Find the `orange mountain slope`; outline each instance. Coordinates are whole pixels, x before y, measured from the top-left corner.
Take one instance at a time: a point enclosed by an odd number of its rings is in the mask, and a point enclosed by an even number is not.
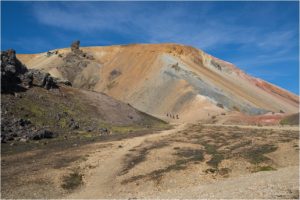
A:
[[[221,60],[193,47],[174,44],[137,44],[133,45],[98,47],[85,47],[80,49],[90,56],[72,58],[69,48],[55,50],[58,51],[50,55],[46,53],[34,54],[20,54],[16,56],[30,68],[40,69],[48,72],[54,76],[70,80],[75,87],[83,88],[106,93],[115,98],[128,103],[140,110],[161,118],[166,118],[166,114],[177,116],[183,121],[194,121],[227,111],[239,111],[250,115],[263,114],[269,112],[284,112],[289,114],[298,112],[299,104],[299,97],[283,89],[262,80],[249,76],[232,64]]]

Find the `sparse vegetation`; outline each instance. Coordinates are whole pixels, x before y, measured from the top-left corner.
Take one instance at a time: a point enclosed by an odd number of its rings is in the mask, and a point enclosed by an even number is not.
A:
[[[224,158],[224,156],[222,154],[218,153],[215,154],[214,155],[213,153],[212,158],[206,163],[213,167],[217,168],[219,164]]]
[[[128,156],[125,161],[125,164],[122,170],[119,174],[119,175],[123,175],[129,172],[129,170],[130,170],[140,163],[144,161],[145,161],[147,154],[153,149],[163,148],[164,147],[168,145],[168,143],[164,142],[158,142],[160,143],[155,143],[149,146],[141,148],[138,152],[135,148],[134,153],[130,154],[128,154]]]
[[[218,174],[224,177],[227,177],[232,170],[228,168],[221,168],[218,170]]]
[[[282,119],[280,122],[281,125],[299,125],[299,113],[295,113],[297,114],[290,115]]]
[[[174,154],[177,155],[179,157],[185,158],[187,162],[194,161],[201,161],[205,158],[203,156],[203,152],[202,150],[194,149],[180,149]]]
[[[63,182],[61,186],[63,186],[61,187],[67,190],[73,190],[77,188],[81,185],[83,184],[83,178],[82,180],[83,175],[78,172],[78,170],[76,170],[74,171],[68,175],[63,177]]]
[[[233,150],[248,146],[249,145],[252,143],[251,140],[245,140],[247,141],[243,141],[229,147],[230,150]]]
[[[232,169],[225,167],[220,167],[221,162],[226,159],[232,160],[239,158],[243,158],[253,165],[258,166],[258,164],[262,164],[255,168],[256,171],[262,171],[275,170],[275,168],[270,165],[271,161],[265,154],[273,152],[277,150],[276,142],[280,142],[281,137],[291,140],[297,140],[297,138],[294,134],[277,131],[268,131],[265,129],[251,129],[235,127],[217,127],[219,126],[209,127],[198,124],[193,124],[188,129],[179,132],[176,136],[171,138],[167,137],[161,140],[165,142],[173,142],[187,144],[200,145],[199,148],[189,148],[176,146],[172,148],[174,158],[174,163],[166,166],[161,169],[154,170],[145,174],[138,175],[124,179],[122,183],[124,184],[144,179],[153,180],[159,183],[167,173],[176,170],[184,170],[190,165],[205,164],[209,167],[204,172],[225,178],[230,176]],[[265,143],[254,143],[256,141],[247,137],[256,138],[264,138]],[[210,155],[207,160],[203,159],[205,154]],[[144,155],[142,162],[147,162],[146,155]],[[145,154],[149,154],[151,150],[150,148]],[[141,150],[140,153],[144,154]],[[131,168],[134,168],[134,164]]]
[[[265,157],[264,154],[272,152],[276,150],[277,148],[278,147],[272,144],[266,144],[264,145],[254,146],[247,149],[243,152],[243,156],[247,159],[252,163],[255,164],[263,162],[269,160],[269,158]]]
[[[210,126],[199,124],[195,124],[175,134],[162,136],[157,140],[148,139],[138,145],[128,149],[124,157],[122,165],[122,171],[116,171],[119,176],[117,180],[121,180],[121,184],[127,184],[142,185],[141,183],[148,181],[157,186],[164,183],[170,176],[171,178],[185,174],[185,170],[203,169],[203,173],[199,174],[206,180],[212,178],[217,179],[230,177],[239,173],[234,166],[231,162],[238,162],[242,158],[242,163],[248,162],[244,170],[249,173],[276,170],[272,161],[265,154],[276,151],[278,145],[283,139],[291,144],[291,148],[297,144],[299,136],[297,131],[289,131],[245,128],[217,126]],[[83,184],[83,179],[82,172],[74,170],[62,178],[61,187],[70,192]],[[84,162],[88,157],[88,153],[83,153],[78,157],[65,157],[61,159],[56,158],[56,161],[52,163],[55,169],[70,167],[70,163]],[[93,132],[85,132],[77,135],[80,136],[79,142],[73,143],[79,139],[73,138],[69,138],[70,148],[77,148],[83,145],[80,140],[91,140]],[[156,156],[165,156],[167,151],[170,162],[159,161],[159,167],[152,165],[153,159],[152,150]],[[125,151],[127,145],[118,143],[112,147],[121,151]],[[132,127],[129,126],[122,131],[118,135],[125,135],[129,134]],[[86,170],[94,168],[96,165],[89,164],[82,169]],[[51,149],[52,142],[44,146]],[[65,146],[65,143],[60,144]],[[58,166],[60,162],[62,165]],[[159,158],[158,160],[164,160]]]
[[[6,120],[5,122],[2,120],[2,124],[11,124],[20,119],[31,122],[25,129],[38,130],[43,129],[45,126],[50,131],[54,132],[58,139],[64,140],[66,138],[81,137],[93,139],[100,136],[101,129],[108,129],[107,134],[111,135],[116,134],[122,134],[126,135],[137,132],[144,132],[148,131],[150,133],[155,130],[163,130],[171,127],[165,122],[147,114],[138,111],[130,120],[125,113],[123,118],[118,116],[118,124],[115,124],[114,119],[110,119],[109,123],[104,117],[110,115],[109,113],[100,111],[96,108],[94,104],[89,102],[83,95],[76,95],[77,93],[81,94],[78,89],[70,88],[61,88],[56,91],[47,92],[47,90],[37,87],[29,89],[26,93],[20,94],[22,98],[11,96],[13,95],[2,95],[2,109],[6,109],[6,113],[2,115],[2,119]],[[131,111],[133,108],[120,102],[120,106],[128,107]],[[28,135],[18,135],[15,137],[28,137]],[[29,132],[19,131],[21,134]],[[94,95],[94,93],[88,93],[88,95]],[[10,131],[8,126],[6,132]],[[106,102],[98,101],[104,104]],[[113,108],[110,112],[114,112]]]
[[[176,160],[175,163],[168,166],[162,169],[156,170],[153,171],[147,174],[143,175],[134,176],[128,179],[126,179],[121,183],[125,184],[127,183],[136,181],[144,178],[148,178],[152,180],[159,181],[160,181],[162,176],[167,173],[171,171],[178,170],[182,170],[186,168],[188,163],[194,163],[194,161],[201,161],[204,159],[202,150],[194,149],[178,149],[178,151],[173,155],[175,155],[181,159]],[[143,157],[143,160],[139,159],[139,161],[145,161],[145,157]],[[150,150],[149,148],[148,151]]]
[[[254,170],[252,170],[253,173],[263,171],[272,171],[277,170],[271,166],[257,166],[257,168],[256,166]]]
[[[121,183],[124,184],[130,183],[135,181],[147,178],[148,179],[156,181],[158,183],[160,182],[163,175],[171,171],[173,171],[182,170],[186,168],[186,162],[182,160],[178,161],[175,162],[177,163],[167,166],[166,168],[155,170],[147,174],[143,175],[139,175],[131,177],[128,179],[123,180]]]

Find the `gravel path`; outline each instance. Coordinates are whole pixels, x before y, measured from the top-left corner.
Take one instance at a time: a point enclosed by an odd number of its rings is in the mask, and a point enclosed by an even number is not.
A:
[[[122,167],[124,157],[125,157],[129,150],[143,143],[147,139],[151,139],[175,133],[185,128],[185,124],[180,124],[173,129],[159,132],[159,133],[132,138],[121,142],[117,141],[114,145],[121,145],[122,143],[123,148],[115,149],[104,153],[94,154],[91,159],[100,163],[99,165],[89,176],[85,177],[86,183],[84,187],[68,196],[65,198],[76,199],[89,199],[110,198],[114,197],[117,190],[116,186],[118,185],[116,178]]]
[[[299,199],[299,169],[297,165],[293,167],[288,167],[280,169],[276,171],[272,171],[255,173],[240,177],[217,181],[211,184],[194,186],[187,188],[165,191],[159,193],[147,195],[146,197],[151,198],[202,198],[213,198],[244,199]]]

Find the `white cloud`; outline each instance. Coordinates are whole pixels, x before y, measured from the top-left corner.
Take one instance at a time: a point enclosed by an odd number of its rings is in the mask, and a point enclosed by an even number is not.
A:
[[[162,42],[172,42],[190,45],[209,51],[221,49],[231,45],[236,45],[241,52],[248,52],[252,55],[246,56],[234,63],[247,66],[271,64],[279,61],[288,60],[295,60],[297,56],[293,51],[297,48],[297,30],[288,29],[284,26],[272,28],[273,23],[270,23],[268,19],[264,19],[267,15],[276,16],[273,5],[268,7],[262,12],[256,12],[262,19],[252,26],[239,21],[242,16],[256,17],[252,10],[241,9],[238,13],[231,15],[225,11],[220,10],[216,13],[212,4],[206,4],[198,9],[197,12],[190,12],[190,7],[183,5],[172,5],[158,8],[149,3],[139,2],[90,2],[90,3],[78,2],[52,3],[40,2],[33,5],[33,14],[40,23],[61,29],[75,31],[84,34],[95,34],[103,32],[112,32],[123,35],[130,35],[142,38],[143,42],[161,43]],[[237,58],[233,58],[228,61],[233,61]],[[272,22],[277,21],[273,17]],[[267,23],[259,23],[265,20]],[[270,27],[264,26],[269,23]]]
[[[12,46],[32,52],[62,47],[66,45],[74,39],[81,39],[83,44],[94,45],[99,45],[98,38],[105,37],[105,41],[101,41],[101,45],[122,41],[146,43],[178,43],[190,45],[201,49],[235,64],[255,76],[266,77],[271,80],[284,77],[288,74],[297,76],[286,70],[290,65],[296,72],[298,60],[299,33],[297,20],[292,18],[296,12],[292,5],[281,9],[281,4],[272,2],[248,2],[244,3],[232,2],[168,2],[46,2],[27,2],[30,8],[26,12],[31,13],[34,18],[33,25],[37,21],[42,25],[49,26],[49,32],[43,36],[37,28],[37,33],[29,36],[21,35],[17,38],[9,37],[14,40],[9,42]],[[271,67],[278,67],[276,71]],[[29,30],[36,27],[28,27]],[[262,7],[257,7],[261,3]]]
[[[187,7],[183,6],[171,6],[164,9],[159,9],[140,2],[134,3],[123,2],[114,4],[113,2],[109,3],[92,2],[88,3],[78,2],[70,2],[55,4],[43,2],[35,5],[33,10],[33,14],[40,23],[58,28],[86,33],[106,31],[113,31],[122,34],[133,34],[131,35],[142,34],[148,41],[165,42],[172,42],[183,43],[197,46],[205,49],[218,48],[223,45],[232,44],[247,45],[262,49],[275,48],[283,47],[286,43],[290,42],[290,39],[296,35],[290,31],[279,31],[268,33],[264,28],[258,29],[255,27],[246,27],[240,24],[236,24],[237,19],[241,13],[235,17],[231,16],[230,23],[221,18],[216,18],[212,12],[212,6],[207,5],[199,10],[195,13],[191,13]]]

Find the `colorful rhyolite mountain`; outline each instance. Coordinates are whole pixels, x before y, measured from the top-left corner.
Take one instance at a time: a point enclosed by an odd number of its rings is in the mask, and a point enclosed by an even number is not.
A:
[[[142,111],[161,118],[166,118],[166,114],[177,116],[184,121],[193,121],[210,117],[217,114],[235,111],[251,115],[264,114],[270,112],[282,112],[289,114],[298,112],[299,102],[298,96],[260,79],[249,76],[232,64],[216,58],[198,49],[188,46],[173,44],[138,44],[134,45],[95,47],[84,47],[80,49],[87,54],[83,56],[73,56],[69,48],[52,50],[56,53],[20,54],[16,56],[28,67],[48,71],[51,75],[71,81],[74,87],[84,88],[105,93],[115,98],[128,103]]]

